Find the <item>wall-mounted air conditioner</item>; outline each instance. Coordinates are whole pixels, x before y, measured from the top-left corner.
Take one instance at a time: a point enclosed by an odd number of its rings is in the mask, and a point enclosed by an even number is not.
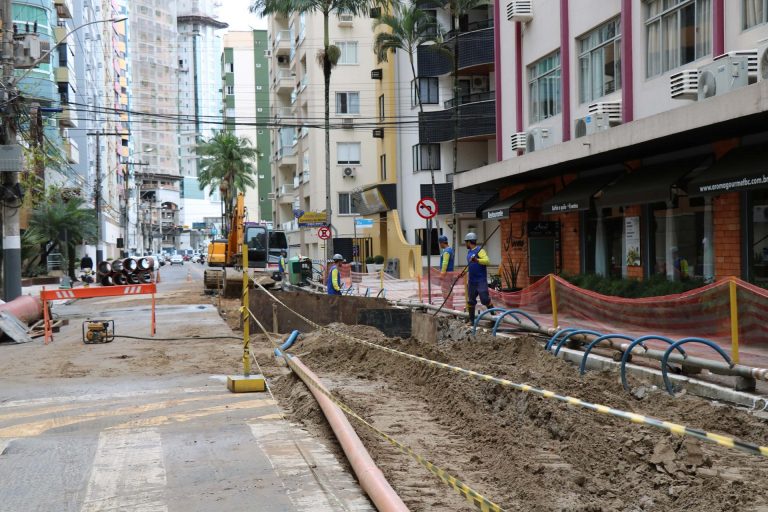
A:
[[[384,137],[384,129],[382,128],[377,128],[373,129],[373,137],[376,138],[383,139]]]
[[[473,76],[471,83],[471,93],[480,92],[484,92],[488,90],[488,76]]]
[[[577,119],[575,125],[575,138],[579,138],[587,135],[591,135],[608,129],[621,123],[612,120],[608,114],[602,113],[597,114],[592,114],[582,118]]]
[[[354,18],[354,15],[350,13],[345,12],[338,14],[339,22],[339,26],[352,26]]]
[[[532,0],[512,0],[507,3],[507,17],[509,21],[518,22],[527,22],[531,21],[533,17],[532,6]]]
[[[698,69],[700,73],[698,85],[698,99],[699,101],[729,92],[744,86],[748,85],[747,57],[741,56],[726,56]]]
[[[344,167],[342,171],[342,176],[344,179],[349,178],[355,178],[356,173],[356,169],[353,167]]]
[[[758,47],[757,56],[757,63],[758,67],[757,74],[758,81],[768,81],[768,40]]]
[[[526,147],[526,136],[527,136],[526,132],[518,132],[511,135],[511,149],[514,151],[525,151]]]
[[[746,50],[738,50],[726,52],[726,53],[715,57],[713,61],[717,61],[726,57],[737,57],[744,56],[747,60],[748,83],[751,84],[757,82],[758,78],[758,49],[748,49]]]
[[[270,50],[264,50],[264,57],[267,58],[271,58],[272,54],[272,51]]]
[[[551,146],[553,142],[550,136],[550,130],[547,128],[533,128],[527,132],[525,149],[526,153],[531,153],[545,148]]]
[[[680,100],[694,100],[698,99],[698,93],[699,69],[689,69],[670,75],[670,98]]]
[[[288,56],[283,55],[279,55],[277,58],[278,65],[279,64],[288,64],[289,60]]]
[[[606,114],[612,122],[619,123],[622,121],[622,110],[620,101],[616,101],[614,102],[599,102],[588,105],[588,114],[592,115],[599,114]]]
[[[347,129],[352,129],[354,126],[354,122],[353,118],[347,117],[343,118],[342,117],[341,124],[342,128]]]

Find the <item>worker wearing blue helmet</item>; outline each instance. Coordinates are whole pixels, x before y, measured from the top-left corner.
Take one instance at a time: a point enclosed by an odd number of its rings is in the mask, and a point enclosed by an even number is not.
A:
[[[484,248],[477,246],[477,235],[471,231],[464,238],[467,250],[467,307],[470,323],[474,323],[477,298],[479,296],[481,303],[489,309],[493,307],[490,298],[487,280],[487,270],[490,260]]]
[[[449,246],[449,241],[447,236],[441,235],[438,240],[441,251],[440,256],[440,269],[441,277],[444,276],[448,272],[452,272],[454,269],[454,252],[453,248]]]

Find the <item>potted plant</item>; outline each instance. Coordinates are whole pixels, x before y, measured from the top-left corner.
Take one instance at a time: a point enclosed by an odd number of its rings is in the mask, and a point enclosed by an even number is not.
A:
[[[368,273],[378,273],[383,269],[384,265],[385,258],[381,255],[376,255],[371,259],[374,260],[370,263],[367,261],[371,258],[366,258],[366,266]]]
[[[514,292],[522,290],[517,285],[518,278],[521,266],[521,264],[512,262],[509,256],[501,269],[501,273],[504,283],[504,287],[499,291],[506,292]]]

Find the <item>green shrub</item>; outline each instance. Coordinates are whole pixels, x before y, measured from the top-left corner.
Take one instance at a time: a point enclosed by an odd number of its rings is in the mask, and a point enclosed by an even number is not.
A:
[[[365,263],[368,264],[373,264],[375,260],[376,259],[372,256],[368,256],[367,258],[366,256]]]
[[[562,275],[563,278],[578,287],[606,295],[627,298],[635,298],[650,297],[682,293],[706,285],[702,279],[690,279],[683,281],[669,281],[664,275],[654,275],[647,279],[643,280],[604,277],[594,274],[579,274],[577,275]]]
[[[376,255],[375,257],[374,255],[374,263],[377,264],[383,264],[385,260],[384,256],[380,255]]]

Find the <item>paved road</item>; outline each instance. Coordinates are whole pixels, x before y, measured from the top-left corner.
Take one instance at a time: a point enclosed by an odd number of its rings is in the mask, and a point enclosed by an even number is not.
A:
[[[170,363],[168,375],[137,371],[133,375],[116,361],[114,378],[105,370],[87,372],[94,352],[107,359],[140,358],[143,351],[155,350],[149,341],[93,346],[80,343],[80,321],[73,321],[48,347],[40,341],[22,346],[0,346],[0,357],[13,359],[30,372],[0,379],[0,511],[137,511],[148,512],[373,510],[354,480],[325,447],[296,426],[286,422],[269,394],[231,394],[226,390],[223,375],[179,373]],[[117,312],[124,325],[134,315],[146,324],[147,305],[132,306],[121,297],[111,301],[77,301],[69,306],[56,306],[57,314],[79,320],[84,314]],[[201,285],[203,266],[187,263],[182,267],[163,267],[159,300]],[[183,305],[159,305],[159,326],[165,335],[192,321],[188,309],[196,307],[188,301]],[[32,361],[52,355],[69,360],[53,362],[77,367],[86,377],[72,378],[51,377]],[[205,308],[205,320],[194,326],[219,335],[230,331],[209,304]],[[187,272],[194,283],[187,283]]]

